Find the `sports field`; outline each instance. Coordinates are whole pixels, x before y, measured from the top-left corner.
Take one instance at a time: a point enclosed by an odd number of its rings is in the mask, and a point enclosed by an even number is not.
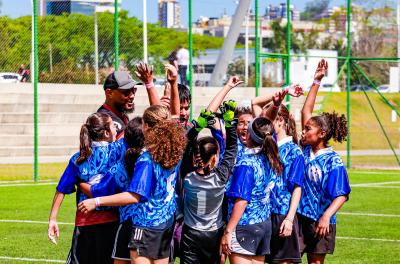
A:
[[[344,205],[338,218],[336,254],[327,258],[327,263],[400,263],[400,171],[367,171],[353,170],[349,172],[352,189],[349,201]],[[47,238],[47,219],[57,179],[50,178],[35,184],[25,180],[19,180],[0,181],[0,263],[64,263],[70,246],[75,210],[75,195],[67,196],[63,204],[58,218],[61,235],[58,245],[51,244]]]

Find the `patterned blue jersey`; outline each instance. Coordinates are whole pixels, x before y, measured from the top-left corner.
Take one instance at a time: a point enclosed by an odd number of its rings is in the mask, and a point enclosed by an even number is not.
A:
[[[130,184],[131,179],[128,175],[125,168],[125,163],[123,159],[122,160],[110,168],[106,175],[105,175],[99,183],[91,186],[91,192],[94,197],[99,197],[111,195],[118,193],[125,192],[128,188]],[[120,220],[121,223],[131,218],[133,207],[134,205],[119,206]]]
[[[311,146],[306,146],[303,153],[305,158],[306,166],[306,175],[303,187],[303,191],[301,200],[299,204],[298,211],[301,215],[311,218],[315,221],[319,220],[335,198],[339,196],[346,196],[351,192],[348,176],[342,160],[338,154],[330,148],[323,149],[317,152],[315,156],[312,152]],[[336,223],[336,213],[330,220],[331,225]]]
[[[174,168],[169,170],[162,168],[160,164],[154,162],[149,152],[145,151],[136,161],[134,173],[130,185],[126,191],[135,193],[141,196],[140,202],[134,205],[132,211],[132,222],[134,226],[157,229],[160,225],[161,227],[172,220],[176,209],[175,188],[176,180],[179,170],[179,165]]]
[[[278,142],[278,148],[280,157],[283,167],[283,174],[276,183],[276,185],[271,194],[272,212],[276,214],[285,215],[289,212],[290,204],[292,193],[295,185],[302,187],[304,178],[305,163],[303,154],[299,146],[292,141],[292,137],[286,137],[286,138]]]
[[[246,148],[246,147],[241,141],[238,136],[237,141],[237,155],[236,162],[240,161],[240,160],[245,152]]]
[[[63,174],[56,189],[60,192],[66,194],[70,194],[76,191],[75,186],[80,182],[85,182],[92,185],[100,182],[111,166],[117,163],[122,158],[126,148],[126,144],[124,140],[120,140],[114,143],[100,142],[94,142],[92,146],[92,155],[90,155],[86,161],[79,165],[76,164],[76,160],[79,156],[79,152],[74,154],[71,158],[68,165]],[[76,199],[77,204],[82,201],[89,198],[78,188],[77,190]]]
[[[247,225],[260,223],[268,219],[270,215],[270,193],[274,186],[277,179],[277,176],[271,167],[265,155],[256,153],[261,149],[257,148],[252,149],[247,149],[240,161],[238,161],[234,168],[232,177],[229,180],[226,194],[228,198],[228,219],[230,219],[235,200],[238,198],[248,201],[246,208],[238,224],[241,225]]]

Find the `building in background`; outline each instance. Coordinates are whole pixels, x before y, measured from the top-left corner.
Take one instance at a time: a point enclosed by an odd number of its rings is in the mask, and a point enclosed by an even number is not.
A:
[[[286,19],[287,17],[287,8],[286,3],[282,3],[278,6],[268,5],[265,16],[266,16],[267,20]],[[294,5],[290,5],[290,12],[291,20],[294,21],[300,21],[300,11],[296,9]]]
[[[114,8],[115,0],[40,0],[39,11],[39,15],[60,15],[64,13],[70,14],[75,13],[83,14],[88,15],[92,15],[95,11],[98,12],[114,12]],[[118,0],[120,7],[122,0]]]
[[[171,28],[181,28],[181,21],[180,8],[179,1],[177,0],[159,0],[158,7],[158,19],[161,24],[162,27]]]

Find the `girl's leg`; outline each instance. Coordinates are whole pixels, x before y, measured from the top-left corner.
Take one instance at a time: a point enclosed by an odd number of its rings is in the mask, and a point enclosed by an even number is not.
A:
[[[324,262],[324,261],[326,254],[318,254],[308,253],[307,255],[307,259],[309,264],[323,264]]]
[[[150,259],[145,257],[139,256],[138,255],[136,250],[132,250],[130,251],[131,259],[131,264],[153,264],[153,261]],[[166,263],[168,263],[167,261]]]
[[[230,263],[233,264],[264,264],[265,256],[247,256],[245,255],[232,253],[229,257]]]
[[[131,262],[130,261],[122,260],[114,259],[114,264],[130,264]]]

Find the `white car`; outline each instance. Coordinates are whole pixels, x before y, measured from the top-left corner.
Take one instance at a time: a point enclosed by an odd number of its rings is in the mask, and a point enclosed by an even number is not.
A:
[[[323,83],[319,88],[318,92],[339,92],[341,91],[339,86],[337,84],[333,85],[334,84]],[[307,91],[309,91],[311,87],[309,87],[308,86]]]
[[[4,73],[0,73],[0,83],[19,83],[21,78],[21,76],[19,74],[10,72],[2,72]]]
[[[378,88],[381,93],[389,93],[391,89],[390,90],[390,85],[388,84],[382,84],[384,85],[380,85]]]

